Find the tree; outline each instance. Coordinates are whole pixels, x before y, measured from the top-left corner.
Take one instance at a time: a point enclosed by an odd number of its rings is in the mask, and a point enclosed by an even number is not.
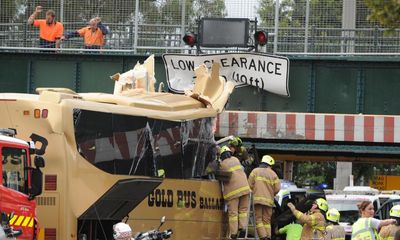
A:
[[[333,179],[335,176],[336,166],[336,162],[302,162],[294,165],[293,174],[294,178],[294,182],[295,182],[302,186],[314,186],[323,183],[327,183],[329,188],[333,188]]]
[[[388,32],[390,33],[394,31],[395,29],[400,27],[400,2],[397,0],[384,0],[386,1],[378,0],[364,0],[367,6],[371,11],[371,12],[367,18],[371,21],[376,21],[380,23],[383,27],[385,27],[389,28]]]

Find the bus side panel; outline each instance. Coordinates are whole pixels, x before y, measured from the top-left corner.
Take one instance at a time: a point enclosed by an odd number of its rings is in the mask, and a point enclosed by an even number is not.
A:
[[[145,231],[157,227],[162,216],[166,216],[166,222],[162,229],[171,228],[174,232],[173,239],[222,239],[227,229],[227,216],[224,212],[224,204],[219,181],[201,180],[164,179],[162,184],[156,189],[145,199],[129,214],[130,218],[129,224],[135,232]]]

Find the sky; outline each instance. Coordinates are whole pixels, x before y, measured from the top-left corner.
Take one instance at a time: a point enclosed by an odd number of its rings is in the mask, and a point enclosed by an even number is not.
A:
[[[225,3],[229,18],[248,18],[253,19],[257,17],[256,12],[256,6],[258,6],[258,4],[259,0],[225,0]]]

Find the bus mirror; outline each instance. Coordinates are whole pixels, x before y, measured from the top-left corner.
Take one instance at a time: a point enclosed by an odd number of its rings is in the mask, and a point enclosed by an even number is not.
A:
[[[40,168],[32,168],[31,171],[31,187],[29,191],[29,199],[31,200],[42,193],[43,181],[43,174]],[[43,163],[43,167],[44,165],[44,161],[42,161]],[[41,158],[42,160],[44,159],[42,158]],[[36,164],[36,161],[35,162]]]
[[[35,156],[35,159],[34,160],[36,168],[41,168],[45,167],[45,162],[43,158],[44,157],[39,156]]]
[[[35,149],[35,153],[38,155],[44,155],[47,147],[48,143],[47,139],[43,137],[33,133],[30,137],[32,141],[33,141],[35,145],[37,141],[41,143],[41,145],[40,149]]]

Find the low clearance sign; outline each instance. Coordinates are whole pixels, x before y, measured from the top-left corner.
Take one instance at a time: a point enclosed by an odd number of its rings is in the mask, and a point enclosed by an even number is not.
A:
[[[184,91],[193,89],[195,78],[195,74],[194,69],[201,64],[205,64],[210,70],[213,63],[216,62],[220,64],[220,75],[226,79],[235,82],[236,86],[245,85],[250,85],[277,94],[285,96],[289,96],[288,84],[289,72],[289,59],[284,57],[257,53],[225,53],[223,54],[196,55],[174,54],[164,54],[163,59],[166,70],[168,87],[172,91],[179,93],[183,93]]]

